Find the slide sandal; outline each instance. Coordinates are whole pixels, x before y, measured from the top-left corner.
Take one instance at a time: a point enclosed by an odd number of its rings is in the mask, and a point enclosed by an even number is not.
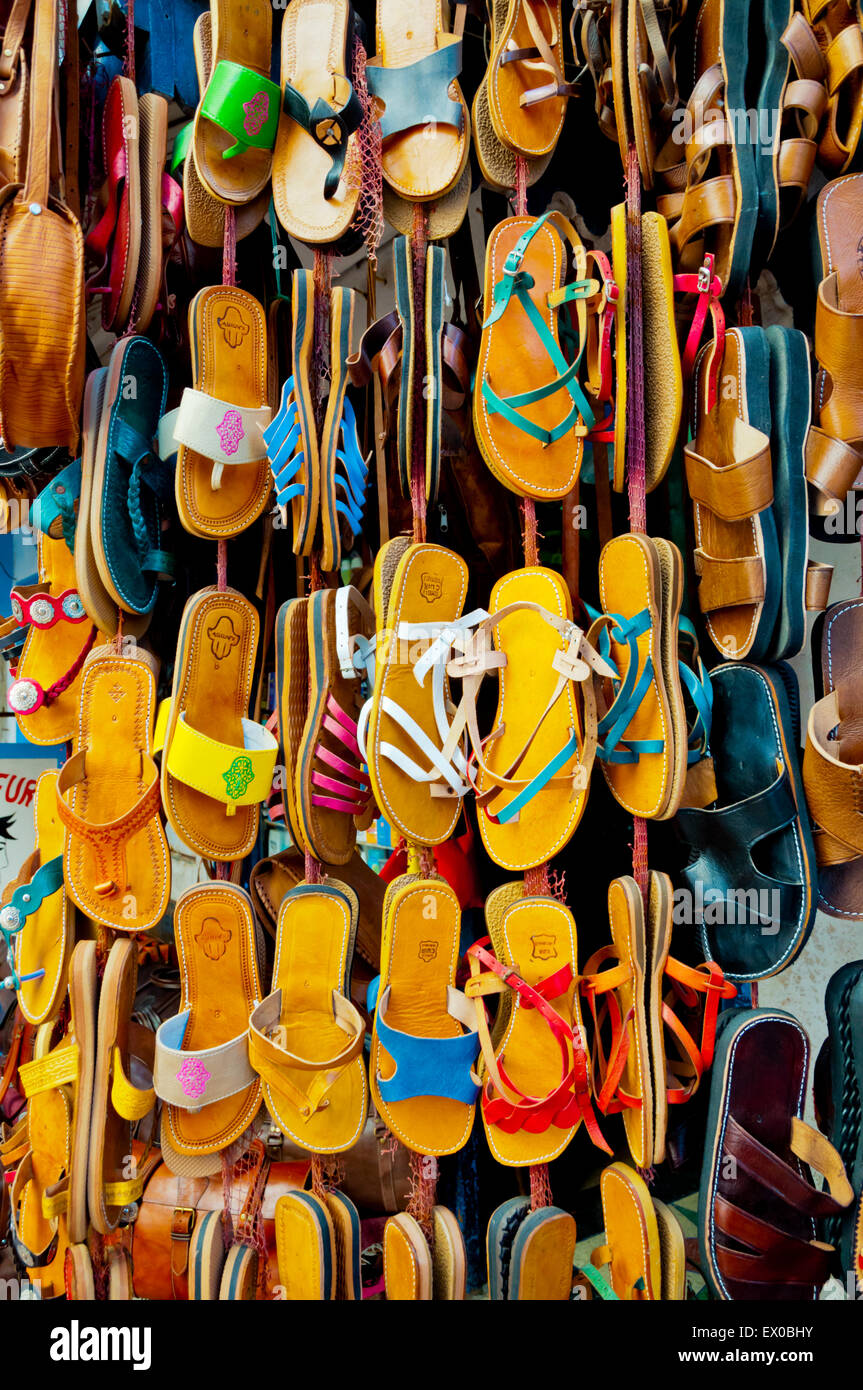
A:
[[[171,1146],[183,1155],[216,1154],[230,1146],[249,1127],[261,1104],[261,1082],[248,1061],[248,1019],[261,998],[254,913],[247,894],[225,881],[196,884],[180,895],[175,908],[174,922],[183,986],[179,1015],[162,1023],[156,1035],[154,1089],[165,1104],[163,1116]]]
[[[330,877],[321,885],[301,884],[286,895],[279,912],[271,992],[249,1017],[249,1061],[263,1081],[263,1098],[274,1123],[304,1151],[337,1154],[355,1145],[365,1124],[368,1107],[368,1089],[364,1059],[365,1023],[350,999],[350,978],[358,913],[356,894]]]
[[[160,921],[168,906],[171,884],[171,860],[161,818],[159,772],[153,757],[156,683],[156,660],[139,646],[120,656],[114,647],[95,647],[84,663],[75,754],[63,765],[57,786],[58,812],[65,829],[64,873],[68,895],[87,917],[120,932],[148,931]]]
[[[278,750],[276,739],[263,727],[246,718],[252,694],[259,630],[258,613],[243,595],[230,588],[220,592],[215,586],[203,589],[189,599],[184,610],[175,661],[173,690],[165,728],[162,767],[162,797],[167,819],[183,843],[207,860],[235,861],[246,858],[258,835],[260,804],[270,795]]]
[[[374,1015],[368,1075],[375,1107],[391,1132],[413,1152],[440,1156],[463,1149],[471,1133],[479,1084],[474,1068],[480,1045],[473,1010],[455,984],[459,950],[461,916],[457,897],[445,881],[406,875],[391,882],[385,897],[380,976],[369,987],[368,1008]]]

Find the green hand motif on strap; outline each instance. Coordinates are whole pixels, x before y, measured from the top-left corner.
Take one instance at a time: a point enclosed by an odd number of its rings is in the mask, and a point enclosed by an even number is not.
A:
[[[254,71],[227,60],[222,60],[216,65],[207,88],[201,108],[202,115],[234,137],[236,143],[221,153],[224,159],[246,152],[250,148],[273,149],[278,126],[281,92],[278,86]]]
[[[485,378],[482,383],[482,394],[491,414],[501,414],[515,426],[546,446],[562,438],[573,429],[584,435],[595,425],[595,415],[577,378],[585,345],[584,337],[579,344],[574,361],[568,362],[555,338],[529,294],[534,285],[534,278],[520,268],[525,252],[531,240],[549,218],[558,219],[559,215],[550,210],[535,221],[520,238],[506,258],[502,277],[493,288],[492,310],[482,327],[492,326],[504,315],[513,297],[517,298],[559,375],[544,387],[506,397],[499,396]],[[551,431],[543,428],[519,413],[521,409],[556,394],[565,389],[573,403],[563,419]],[[586,300],[598,292],[595,280],[580,280],[548,293],[547,302],[549,309],[558,309],[569,303]],[[567,331],[566,340],[572,340],[574,335]]]
[[[303,95],[289,83],[285,84],[283,103],[285,112],[311,136],[331,157],[332,163],[325,180],[324,197],[328,200],[335,197],[343,171],[349,136],[359,128],[364,114],[362,105],[348,78],[342,77],[350,93],[344,103],[338,109],[319,97],[311,109]]]

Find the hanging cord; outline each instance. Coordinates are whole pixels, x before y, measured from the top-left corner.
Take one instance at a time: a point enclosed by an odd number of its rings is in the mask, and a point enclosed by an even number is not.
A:
[[[124,73],[134,84],[136,80],[135,49],[135,0],[126,0],[126,49],[124,65]]]

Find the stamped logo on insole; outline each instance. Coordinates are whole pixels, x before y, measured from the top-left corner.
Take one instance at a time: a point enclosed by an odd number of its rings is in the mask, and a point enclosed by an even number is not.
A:
[[[556,958],[558,954],[556,947],[556,934],[538,934],[531,937],[532,948],[531,959],[542,961]]]
[[[224,660],[237,645],[241,639],[235,630],[231,619],[228,615],[222,614],[217,621],[207,629],[207,636],[210,642],[212,653],[217,660]]]
[[[420,596],[430,603],[434,602],[441,597],[443,590],[443,583],[441,578],[432,574],[424,573],[420,577]]]
[[[232,934],[231,930],[225,927],[215,917],[205,917],[202,923],[201,929],[195,938],[206,956],[211,960],[215,962],[221,959],[224,955]]]
[[[418,955],[419,959],[426,963],[431,961],[436,958],[438,949],[438,942],[431,940],[424,940],[419,943]]]
[[[235,349],[241,346],[250,329],[250,325],[246,321],[243,315],[235,305],[231,304],[226,309],[224,315],[216,320],[222,331],[225,341],[230,348]]]

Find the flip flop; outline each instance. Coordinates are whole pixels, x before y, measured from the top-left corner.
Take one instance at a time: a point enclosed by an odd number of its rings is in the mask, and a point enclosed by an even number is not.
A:
[[[90,1133],[88,1176],[88,1205],[92,1224],[101,1234],[108,1234],[128,1218],[130,1208],[143,1194],[143,1178],[137,1174],[128,1177],[128,1163],[132,1148],[132,1126],[153,1109],[155,1098],[154,1090],[137,1088],[130,1080],[132,1053],[130,1031],[138,973],[137,945],[128,938],[115,940],[109,954],[100,988],[97,1041]]]
[[[727,1013],[721,1022],[711,1080],[710,1105],[698,1203],[698,1234],[702,1268],[712,1294],[722,1301],[752,1299],[781,1302],[816,1299],[832,1267],[833,1247],[818,1239],[818,1221],[840,1217],[855,1199],[840,1156],[824,1136],[801,1120],[809,1065],[809,1040],[798,1020],[780,1010],[761,1008]],[[825,1176],[828,1187],[820,1191],[811,1182],[810,1165]]]
[[[459,1152],[470,1136],[479,1084],[473,1070],[479,1047],[474,1015],[463,994],[454,987],[459,954],[460,910],[456,896],[443,879],[426,880],[409,874],[393,881],[388,888],[384,903],[381,974],[369,987],[368,1007],[374,1014],[369,1069],[371,1092],[377,1110],[392,1133],[414,1152],[437,1155]]]
[[[678,810],[686,777],[688,737],[678,664],[677,631],[683,587],[682,558],[674,545],[634,534],[613,538],[602,550],[599,569],[602,615],[593,622],[587,640],[617,670],[617,678],[598,687],[599,720],[597,753],[612,795],[632,814],[652,819],[669,819]]]
[[[482,1112],[488,1144],[496,1160],[506,1166],[519,1167],[551,1161],[563,1152],[584,1119],[594,1141],[606,1147],[592,1113],[586,1055],[577,987],[576,928],[571,912],[556,900],[535,895],[513,900],[500,915],[494,956],[485,946],[488,937],[468,948],[471,976],[465,991],[475,1004],[484,1064]],[[482,998],[485,993],[506,991],[516,994],[503,1024],[496,1024],[493,1037],[489,1035]]]
[[[284,16],[281,33],[281,112],[273,160],[272,181],[273,199],[279,222],[290,235],[314,245],[335,243],[346,233],[356,215],[361,183],[361,155],[357,132],[363,118],[363,108],[349,76],[353,71],[353,48],[357,19],[349,0],[291,0]]]
[[[333,878],[322,885],[301,884],[284,898],[279,914],[272,991],[249,1017],[249,1061],[263,1080],[263,1097],[274,1123],[303,1150],[321,1153],[337,1153],[353,1147],[364,1128],[368,1105],[368,1090],[362,1054],[365,1036],[364,1020],[350,1001],[350,975],[358,913],[357,896]]]
[[[162,525],[172,503],[172,477],[155,452],[154,441],[168,395],[168,372],[163,357],[146,337],[123,338],[113,348],[105,382],[98,436],[89,487],[92,500],[90,514],[91,543],[99,578],[110,600],[125,611],[142,618],[151,613],[156,601],[160,580],[173,578],[174,559],[164,548]]]
[[[155,660],[138,647],[133,654],[118,655],[113,647],[99,647],[84,662],[75,753],[64,765],[58,783],[58,812],[65,829],[64,874],[68,894],[85,915],[122,932],[147,931],[163,918],[170,894],[170,857],[160,817],[159,774],[153,759],[152,731],[155,714]]]
[[[592,671],[610,674],[611,668],[590,649],[580,628],[573,622],[571,596],[565,583],[556,572],[535,565],[505,576],[494,585],[489,604],[489,617],[476,630],[467,653],[450,661],[450,673],[472,682],[464,694],[475,703],[476,687],[484,670],[499,669],[499,698],[493,733],[482,740],[472,711],[468,723],[473,749],[472,761],[478,764],[475,780],[479,826],[485,848],[495,863],[510,871],[525,871],[549,860],[567,844],[581,819],[586,804],[596,740],[596,710]],[[495,652],[489,652],[489,635]]]
[[[336,1288],[336,1261],[334,1228],[326,1202],[309,1192],[292,1192],[279,1197],[275,1212],[275,1223],[279,1278],[283,1298],[289,1301],[333,1301]]]
[[[197,1155],[216,1153],[228,1148],[249,1127],[261,1103],[261,1083],[248,1060],[248,1016],[261,1000],[254,916],[250,900],[242,890],[222,881],[189,887],[176,902],[174,921],[183,985],[180,1014],[161,1024],[156,1036],[154,1088],[164,1103],[163,1117],[172,1147],[182,1154]]]
[[[468,572],[465,562],[452,552],[433,544],[407,544],[399,537],[379,549],[374,568],[374,607],[378,629],[373,693],[360,715],[358,740],[366,761],[375,802],[390,824],[409,840],[426,846],[441,843],[453,834],[467,789],[465,780],[466,764],[458,737],[450,749],[451,720],[447,710],[448,686],[445,665],[451,645],[478,619],[475,613],[462,618]],[[422,654],[412,663],[411,658],[422,647]]]
[[[833,605],[815,625],[812,636],[815,701],[810,711],[803,764],[803,783],[812,826],[818,870],[819,907],[833,917],[855,920],[863,918],[863,901],[860,894],[863,881],[863,834],[859,825],[856,788],[863,756],[858,729],[859,712],[863,703],[863,690],[859,684],[859,655],[863,641],[863,599],[851,600]]]
[[[405,1211],[389,1218],[384,1226],[383,1245],[384,1277],[387,1301],[432,1301],[434,1277],[432,1255],[427,1241],[417,1221]]]
[[[370,796],[368,775],[363,769],[357,735],[357,721],[362,703],[363,654],[369,651],[374,619],[359,591],[349,585],[336,590],[323,588],[307,600],[310,682],[307,686],[308,712],[296,757],[296,809],[302,825],[302,840],[317,858],[331,865],[345,863],[352,857],[356,836],[356,821],[366,814]]]
[[[816,907],[815,854],[796,750],[798,737],[785,684],[787,679],[793,700],[797,682],[788,666],[767,670],[740,663],[716,666],[710,674],[714,696],[712,745],[718,797],[711,807],[680,809],[675,825],[690,850],[690,860],[681,877],[695,897],[700,946],[706,960],[715,961],[731,981],[763,979],[783,969],[802,949],[814,921]]]
[[[562,214],[552,211],[539,218],[515,217],[500,222],[487,242],[483,299],[485,316],[477,366],[473,415],[476,440],[485,461],[498,480],[512,491],[546,501],[567,496],[579,476],[585,436],[595,423],[594,413],[576,373],[585,371],[583,359],[587,337],[587,300],[598,292],[598,282],[587,278],[587,257],[579,235]],[[575,305],[575,329],[557,314],[570,305]],[[567,282],[568,246],[572,249],[575,279]],[[513,378],[513,363],[517,361],[516,394],[504,394]]]
[[[196,112],[191,148],[201,184],[223,203],[239,205],[251,202],[263,192],[269,182],[281,100],[279,88],[269,80],[272,36],[272,12],[269,7],[238,13],[228,0],[210,0],[212,69]]]
[[[55,1016],[63,1003],[67,988],[69,961],[75,938],[74,910],[68,899],[63,880],[64,832],[57,807],[58,772],[48,771],[41,774],[36,784],[34,811],[36,853],[31,872],[16,888],[0,911],[0,933],[14,941],[14,969],[21,983],[17,986],[18,1004],[26,1020],[36,1026]]]
[[[71,955],[69,978],[70,1024],[65,1039],[51,1051],[19,1066],[19,1080],[24,1093],[29,1098],[67,1086],[71,1087],[72,1127],[66,1175],[45,1194],[51,1198],[51,1219],[65,1213],[69,1243],[78,1244],[86,1238],[88,1226],[87,1190],[91,1108],[96,1044],[96,941],[80,941]],[[19,1170],[21,1184],[26,1180],[26,1169]],[[12,1192],[13,1208],[16,1194]]]
[[[534,159],[553,152],[564,125],[568,98],[576,94],[576,85],[564,78],[563,27],[560,0],[494,0],[491,10],[491,48],[487,79],[489,109],[495,132],[502,143],[518,156]]]
[[[383,104],[381,123],[383,180],[402,198],[416,202],[432,201],[457,186],[468,159],[470,139],[470,115],[457,79],[462,68],[462,35],[445,33],[441,0],[379,0],[376,15],[376,56],[367,62],[366,76],[369,92]],[[420,92],[422,112],[417,104]]]
[[[609,1265],[612,1289],[618,1299],[630,1301],[652,1301],[661,1297],[661,1250],[658,1224],[650,1192],[644,1180],[630,1167],[622,1163],[613,1163],[604,1169],[600,1181],[606,1243],[592,1251],[591,1262],[596,1269]]]
[[[69,1167],[72,1123],[72,1091],[67,1085],[35,1092],[29,1099],[24,1120],[0,1146],[0,1160],[10,1177],[6,1232],[16,1261],[24,1268],[31,1283],[37,1284],[41,1298],[61,1297],[64,1292],[64,1268],[68,1239],[65,1215],[52,1212],[50,1193],[60,1184]]]
[[[841,1158],[855,1194],[855,1201],[841,1213],[827,1220],[824,1236],[839,1250],[842,1270],[855,1272],[858,1290],[863,1290],[863,1129],[861,1125],[861,1098],[863,1091],[863,962],[857,961],[844,965],[830,977],[825,996],[825,1010],[827,1018],[832,1118],[827,1134]]]
[[[312,272],[300,269],[293,272],[291,307],[292,311],[291,374],[282,387],[279,408],[263,434],[276,492],[276,503],[283,526],[287,527],[287,510],[290,503],[293,525],[293,548],[296,555],[308,555],[317,536],[321,488],[320,453],[311,383],[313,367],[314,323],[314,284]]]
[[[185,529],[195,535],[224,538],[236,535],[250,526],[266,509],[271,493],[271,476],[262,432],[271,421],[267,376],[267,330],[265,313],[256,298],[236,287],[214,286],[197,292],[189,307],[189,322],[194,386],[185,388],[179,409],[163,417],[159,429],[159,450],[164,460],[178,447],[174,491],[180,519]]]
[[[246,717],[251,699],[259,630],[258,613],[243,595],[231,588],[221,591],[211,586],[192,596],[184,609],[174,670],[174,686],[165,727],[162,766],[162,797],[168,822],[183,842],[207,860],[237,861],[246,857],[258,837],[259,805],[269,797],[279,745],[267,730]]]
[[[178,159],[176,143],[170,172],[175,173],[182,167],[183,205],[187,232],[193,242],[214,249],[223,247],[226,204],[213,196],[200,179],[191,148],[193,125],[189,124],[182,159]],[[200,93],[205,91],[212,72],[212,20],[209,12],[204,12],[195,19],[193,31],[193,46]],[[265,186],[257,197],[237,207],[235,217],[236,240],[240,241],[252,233],[264,219],[269,205],[269,193]]]

